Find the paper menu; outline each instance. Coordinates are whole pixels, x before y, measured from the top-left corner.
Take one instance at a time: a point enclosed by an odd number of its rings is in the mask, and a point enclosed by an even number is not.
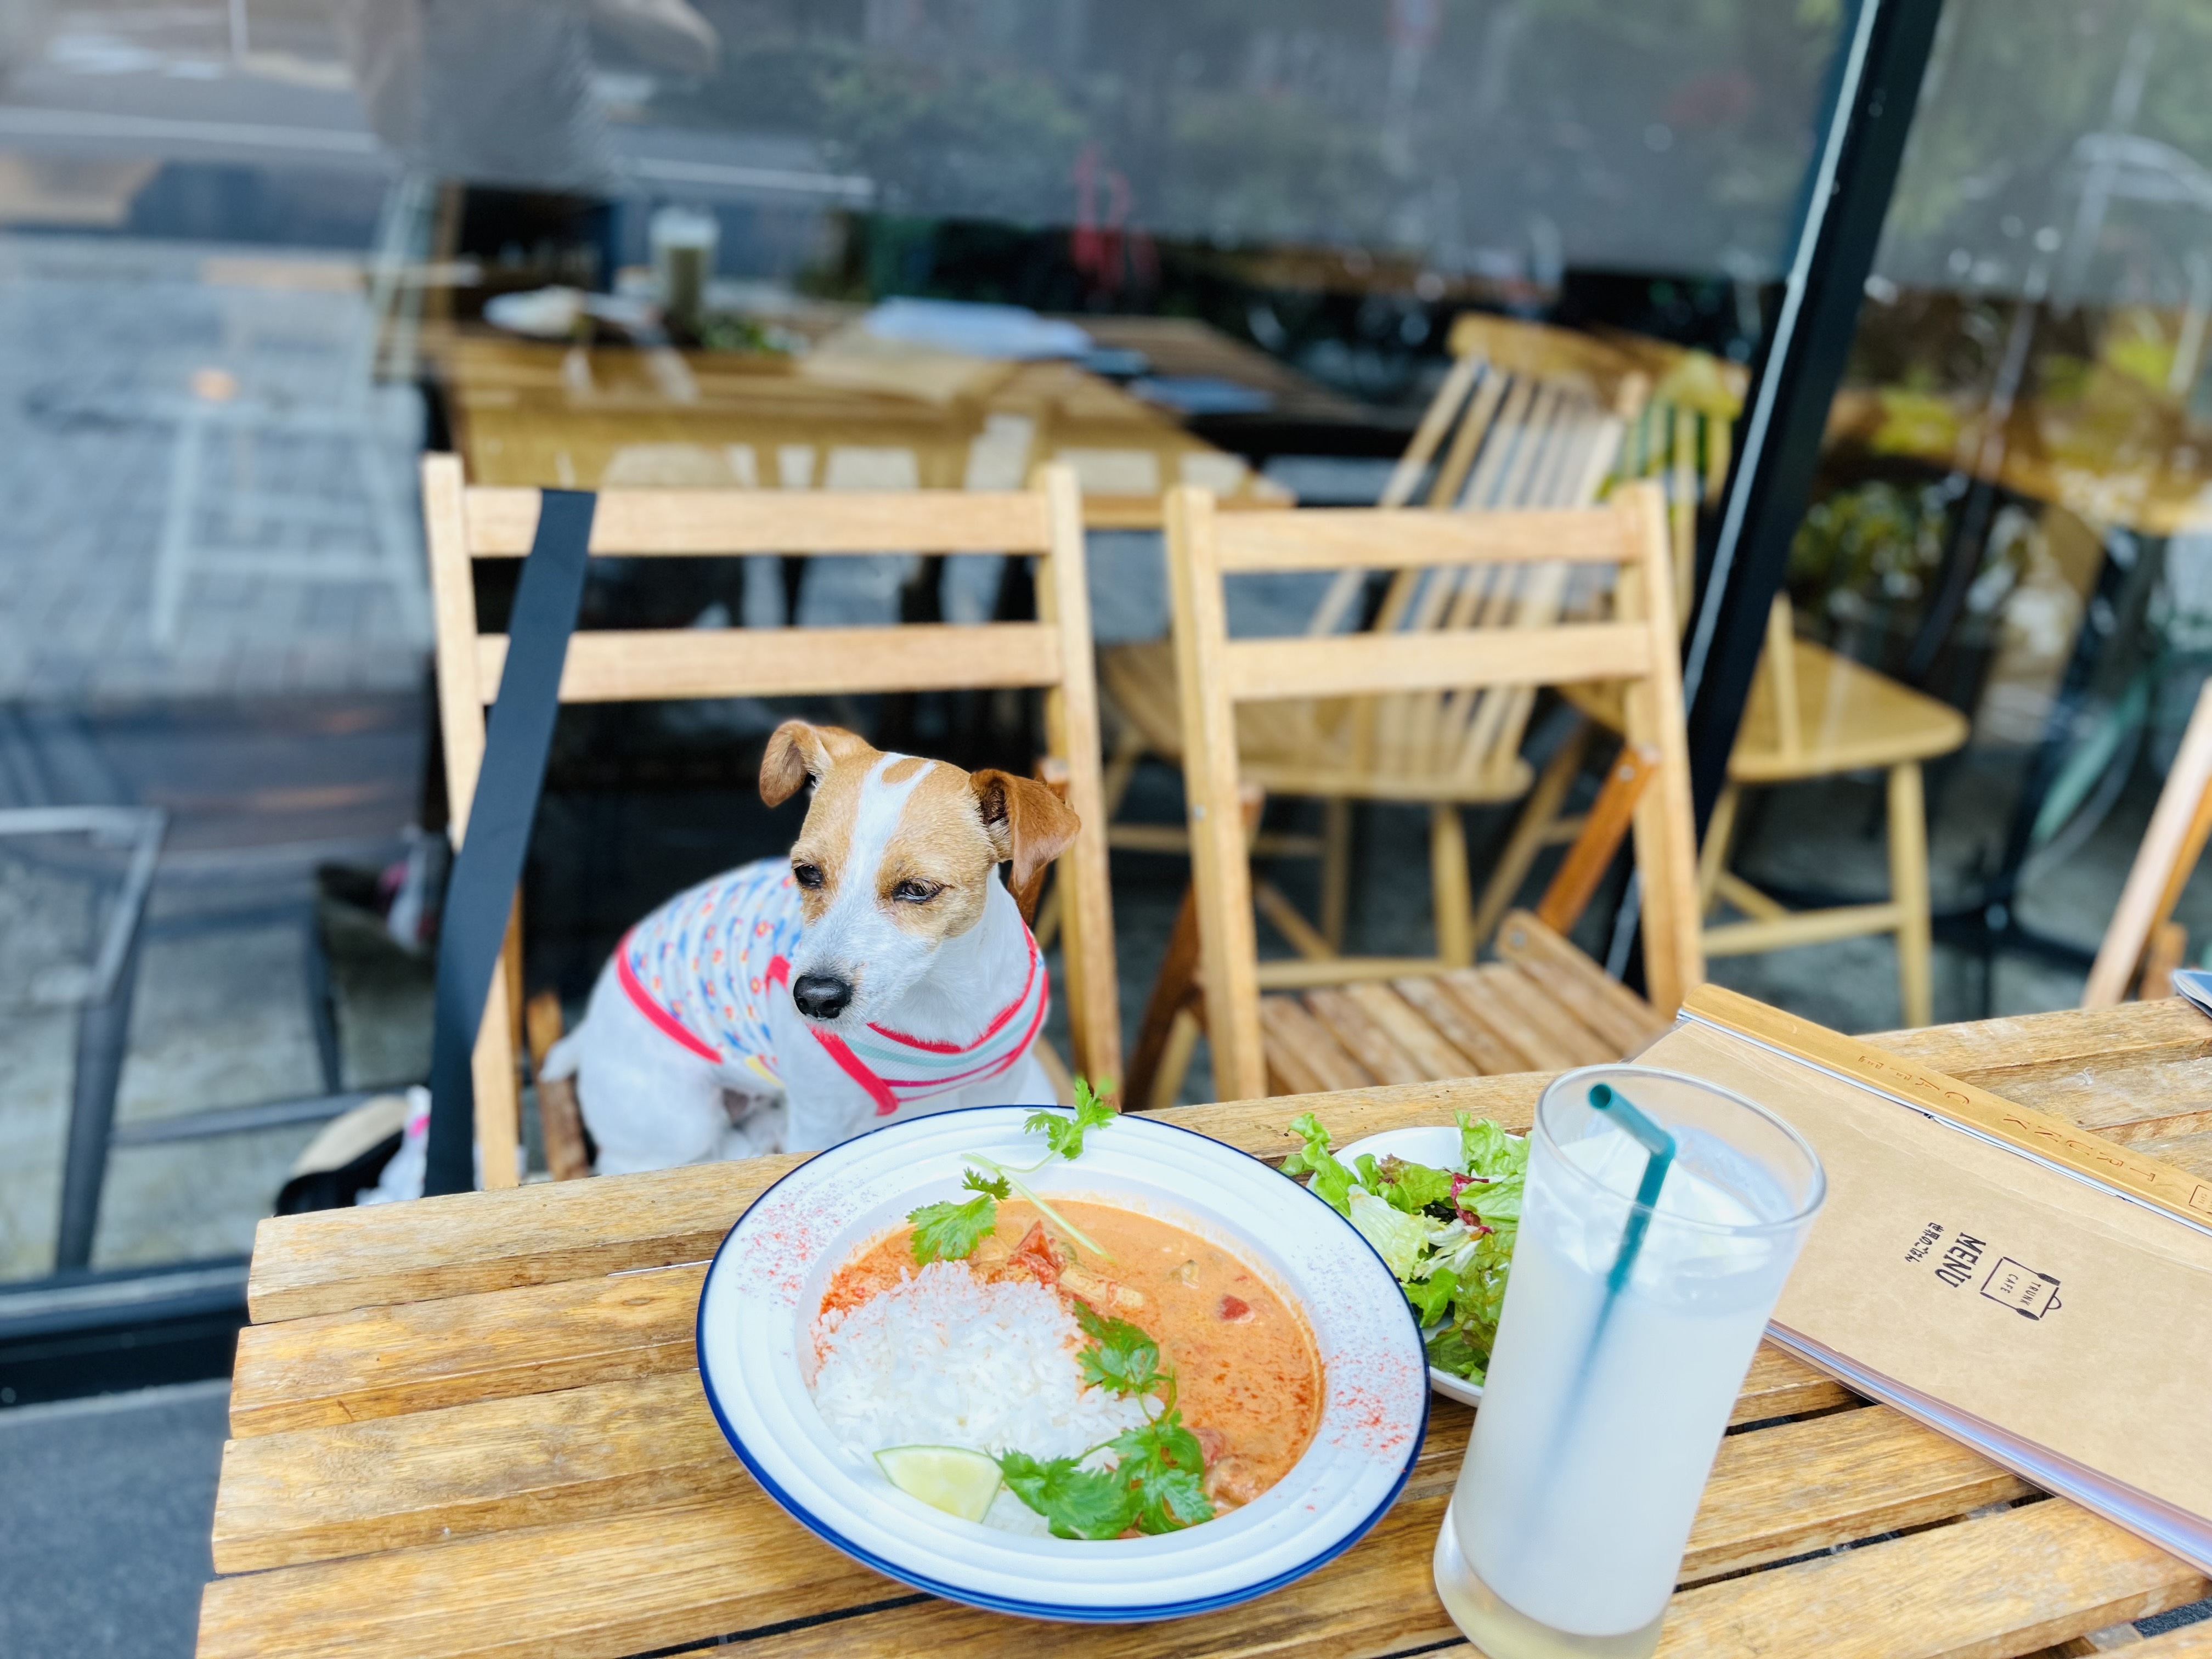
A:
[[[1709,987],[1690,998],[1682,1023],[1638,1055],[1639,1063],[1699,1076],[1778,1112],[1814,1144],[1828,1172],[1830,1195],[1773,1316],[1774,1338],[1856,1389],[1924,1420],[2048,1490],[2061,1492],[2209,1571],[2212,1565],[2212,1191],[2190,1174],[1887,1054]]]

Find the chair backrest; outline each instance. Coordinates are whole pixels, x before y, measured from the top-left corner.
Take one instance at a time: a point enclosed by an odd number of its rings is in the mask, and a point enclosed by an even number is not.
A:
[[[1604,507],[1460,514],[1378,508],[1218,513],[1206,491],[1178,488],[1167,496],[1167,538],[1206,1021],[1220,1098],[1254,1097],[1266,1094],[1250,877],[1238,809],[1236,706],[1253,701],[1501,688],[1531,696],[1540,684],[1622,681],[1628,739],[1656,750],[1658,775],[1635,806],[1632,836],[1642,882],[1645,978],[1653,1006],[1667,1013],[1702,975],[1687,762],[1664,505],[1655,485],[1624,485]],[[1550,565],[1610,573],[1613,617],[1516,626],[1476,613],[1423,635],[1343,634],[1318,637],[1231,640],[1226,630],[1225,580],[1231,574],[1340,569],[1445,572],[1509,580]]]
[[[1695,576],[1697,514],[1701,502],[1716,501],[1724,485],[1730,461],[1733,423],[1740,414],[1749,383],[1746,368],[1695,349],[1620,331],[1606,331],[1597,341],[1638,367],[1653,384],[1649,401],[1630,424],[1616,466],[1617,477],[1657,478],[1666,488],[1674,554],[1678,618],[1686,625]]]
[[[569,642],[559,695],[564,703],[1007,688],[1043,688],[1049,750],[1066,767],[1067,798],[1083,829],[1062,859],[1065,994],[1077,1068],[1099,1082],[1120,1077],[1120,1033],[1108,884],[1095,672],[1079,491],[1066,467],[1046,466],[1030,491],[816,493],[700,489],[611,490],[599,495],[589,551],[595,556],[716,556],[756,553],[842,556],[888,552],[1039,554],[1036,623],[969,625],[579,631]],[[439,702],[455,846],[463,839],[484,749],[485,709],[496,694],[507,641],[479,632],[471,574],[473,560],[526,556],[534,537],[541,497],[538,489],[465,487],[457,457],[427,457],[422,475],[435,619]],[[519,1101],[507,987],[496,977],[474,1056],[477,1124],[487,1183],[512,1170]]]
[[[1454,359],[1377,503],[1385,509],[1408,506],[1426,477],[1425,506],[1442,510],[1480,510],[1580,507],[1594,502],[1620,456],[1627,424],[1639,417],[1649,389],[1646,376],[1624,355],[1585,334],[1472,312],[1456,319],[1447,343]],[[1492,779],[1507,793],[1534,698],[1522,687],[1476,695],[1456,688],[1371,699],[1353,710],[1349,757],[1355,769],[1443,776],[1472,788]],[[1474,625],[1547,627],[1578,599],[1563,565],[1510,579],[1439,580],[1432,570],[1401,569],[1389,583],[1371,625],[1377,633],[1425,632]],[[1309,635],[1337,633],[1371,573],[1341,571],[1310,620]]]

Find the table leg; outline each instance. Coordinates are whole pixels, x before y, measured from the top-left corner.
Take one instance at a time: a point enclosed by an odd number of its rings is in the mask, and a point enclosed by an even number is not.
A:
[[[106,1174],[118,1089],[127,1048],[128,1030],[140,956],[140,930],[134,927],[120,968],[106,998],[82,1005],[78,1013],[72,1094],[54,1261],[56,1271],[85,1268],[89,1263]]]
[[[1892,767],[1888,775],[1888,816],[1891,897],[1899,916],[1896,935],[1903,1021],[1907,1027],[1923,1027],[1932,1022],[1931,927],[1926,823],[1921,768],[1916,762]]]

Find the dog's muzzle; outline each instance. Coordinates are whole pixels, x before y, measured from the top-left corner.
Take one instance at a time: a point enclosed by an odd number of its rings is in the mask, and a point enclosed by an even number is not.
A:
[[[828,974],[809,973],[799,976],[792,984],[793,1000],[800,1013],[809,1018],[824,1022],[835,1020],[851,1004],[854,990],[850,981]]]

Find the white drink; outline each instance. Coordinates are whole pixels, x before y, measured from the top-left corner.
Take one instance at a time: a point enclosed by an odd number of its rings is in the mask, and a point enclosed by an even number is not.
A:
[[[1583,1136],[1559,1146],[1534,1136],[1527,1193],[1500,1331],[1473,1439],[1437,1552],[1438,1589],[1462,1628],[1495,1659],[1543,1655],[1640,1655],[1652,1650],[1711,1462],[1804,1229],[1786,1224],[1802,1205],[1751,1158],[1698,1127],[1670,1123],[1678,1147],[1625,1279],[1616,1274],[1633,1195],[1648,1160],[1644,1147],[1604,1120],[1585,1117]],[[1654,1091],[1629,1077],[1620,1086],[1632,1099]]]

